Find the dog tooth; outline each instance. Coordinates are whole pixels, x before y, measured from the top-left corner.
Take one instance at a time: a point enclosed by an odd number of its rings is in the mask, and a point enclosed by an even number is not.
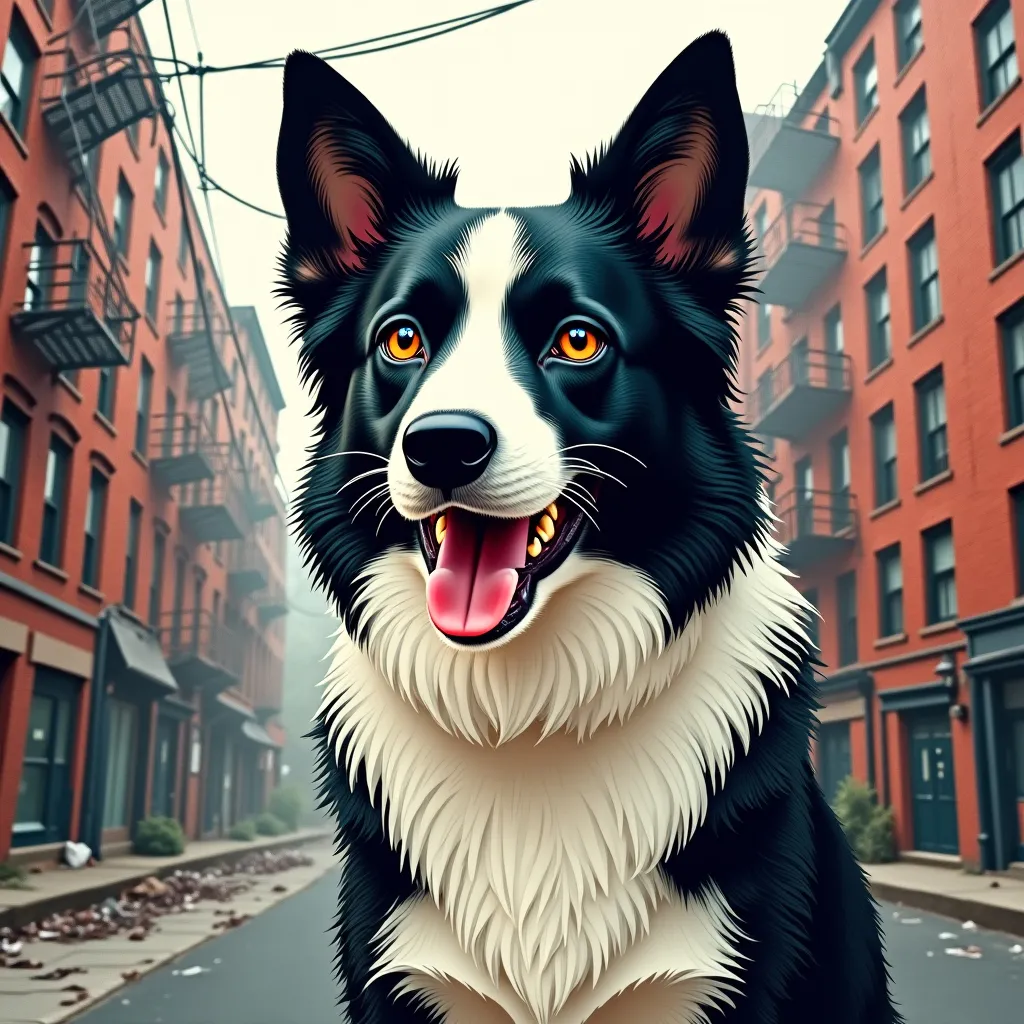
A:
[[[441,515],[437,520],[435,526],[435,536],[438,543],[441,543],[444,538],[446,531],[446,515]]]
[[[556,504],[552,502],[546,509],[552,520],[557,521],[558,515],[558,509]]]
[[[544,542],[548,542],[553,538],[555,530],[553,520],[551,516],[545,514],[540,519],[536,527],[537,534]]]
[[[527,551],[530,556],[535,558],[539,556],[543,548],[540,540],[535,536],[528,546]]]

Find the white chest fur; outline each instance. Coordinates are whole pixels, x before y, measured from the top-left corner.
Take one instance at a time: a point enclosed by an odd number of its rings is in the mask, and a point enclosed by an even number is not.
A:
[[[528,728],[494,746],[472,742],[410,699],[410,679],[394,675],[405,664],[448,665],[451,679],[440,678],[437,691],[466,704],[481,687],[468,686],[449,650],[423,653],[432,631],[406,621],[406,645],[421,648],[404,660],[393,658],[393,643],[369,643],[365,652],[342,633],[323,701],[339,749],[347,741],[349,779],[364,765],[371,793],[382,784],[389,837],[430,895],[396,909],[382,931],[378,973],[392,975],[444,1014],[445,1024],[605,1024],[632,1019],[651,1024],[697,1024],[725,994],[736,969],[733,948],[738,926],[717,889],[686,905],[663,879],[658,866],[675,846],[688,840],[705,816],[709,795],[706,779],[722,780],[734,757],[733,730],[745,747],[762,723],[767,707],[766,681],[785,687],[797,655],[779,641],[776,626],[799,630],[802,603],[770,554],[736,572],[731,588],[694,619],[674,642],[644,659],[621,658],[613,670],[594,665],[604,678],[598,692],[581,693],[563,731]],[[414,596],[403,607],[395,591],[416,590],[402,555],[375,567],[379,578],[392,574],[374,629],[386,630],[396,614],[418,607]],[[512,654],[504,653],[503,676],[493,670],[484,690],[500,703],[504,684],[529,685],[528,662],[509,669]],[[625,620],[642,620],[634,609],[598,608],[593,593],[623,593],[605,578],[601,589],[576,594],[573,606]],[[482,709],[466,706],[448,719],[478,720]],[[578,628],[569,618],[558,618],[563,637]],[[594,574],[621,572],[623,567],[594,567]]]

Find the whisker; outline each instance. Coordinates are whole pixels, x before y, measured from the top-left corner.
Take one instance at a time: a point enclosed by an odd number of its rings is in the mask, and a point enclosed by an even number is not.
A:
[[[371,476],[388,472],[388,467],[383,467],[370,470],[356,476],[341,486],[336,492],[336,494],[341,494],[341,492],[353,484],[361,480]]]
[[[565,493],[572,498],[583,515],[585,515],[595,528],[600,532],[600,528],[595,519],[579,501],[579,496],[571,489],[573,485],[569,484],[566,488]],[[596,506],[593,506],[596,512]]]
[[[393,503],[390,508],[385,512],[380,521],[377,527],[376,531],[376,535],[379,536],[381,528],[383,527],[384,522],[389,514],[393,511],[395,511],[395,507]]]
[[[379,486],[364,494],[350,507],[350,513],[355,506],[359,504],[359,509],[355,511],[351,518],[351,522],[355,522],[359,515],[381,495],[386,487],[386,485],[379,485]]]
[[[575,472],[587,475],[595,476],[602,479],[607,479],[620,485],[625,489],[628,489],[628,485],[618,478],[592,463],[587,460],[581,460],[577,458],[570,458],[563,461],[566,467]]]
[[[584,486],[573,480],[569,480],[566,485],[565,493],[573,493],[576,497],[585,501],[595,512],[599,511],[596,502]]]
[[[648,468],[641,460],[627,451],[614,446],[601,443],[591,442],[567,446],[560,449],[560,453],[582,448],[600,448],[616,452],[625,456],[636,462],[643,468]]]
[[[347,450],[314,457],[309,461],[322,461],[333,458],[348,456],[359,455],[378,459],[383,462],[388,463],[389,459],[376,453],[357,450]]]

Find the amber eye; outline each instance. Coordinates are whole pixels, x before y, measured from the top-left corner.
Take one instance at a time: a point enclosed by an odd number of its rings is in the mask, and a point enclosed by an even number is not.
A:
[[[606,343],[597,328],[585,323],[572,323],[559,330],[550,354],[568,361],[581,363],[593,360],[604,350]]]
[[[394,362],[406,362],[424,355],[424,348],[419,331],[414,325],[407,323],[400,323],[386,326],[381,333],[380,344],[383,353]]]

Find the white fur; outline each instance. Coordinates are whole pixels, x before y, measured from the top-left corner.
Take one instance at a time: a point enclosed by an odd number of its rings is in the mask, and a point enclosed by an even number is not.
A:
[[[398,513],[409,519],[420,519],[443,507],[440,491],[422,486],[412,476],[403,457],[401,439],[410,421],[426,413],[453,410],[477,413],[491,422],[498,436],[497,449],[482,477],[454,493],[455,503],[473,511],[512,518],[534,514],[559,497],[568,479],[563,475],[557,436],[552,426],[538,416],[528,391],[514,377],[509,366],[502,319],[507,292],[525,268],[522,222],[505,212],[490,215],[474,227],[453,262],[469,298],[462,332],[437,367],[427,369],[424,381],[399,426],[388,469],[390,495]]]
[[[388,836],[451,925],[451,944],[430,924],[432,949],[416,945],[424,908],[403,908],[384,931],[381,971],[404,970],[418,957],[417,979],[408,982],[445,1012],[448,1024],[488,1020],[478,1001],[499,992],[515,994],[514,1024],[580,1022],[585,991],[648,1007],[650,1024],[695,1024],[720,995],[733,967],[728,907],[713,901],[715,926],[692,923],[693,909],[671,903],[658,869],[667,854],[690,837],[706,815],[709,795],[705,772],[719,785],[734,758],[733,729],[745,748],[763,725],[768,700],[762,678],[785,689],[800,656],[777,640],[780,627],[802,634],[806,606],[777,562],[775,542],[764,541],[750,568],[738,560],[734,580],[666,646],[661,642],[665,605],[652,582],[628,567],[574,555],[551,577],[526,630],[491,650],[454,649],[432,627],[425,609],[422,558],[391,550],[369,568],[360,594],[369,627],[365,651],[340,634],[322,706],[338,750],[347,740],[350,783],[364,765],[370,794],[382,783]],[[689,943],[661,938],[661,930],[694,929]],[[591,1024],[620,1019],[596,1007]],[[667,993],[665,978],[691,977]],[[640,981],[646,984],[630,995],[615,995]],[[447,954],[461,949],[458,971]]]

